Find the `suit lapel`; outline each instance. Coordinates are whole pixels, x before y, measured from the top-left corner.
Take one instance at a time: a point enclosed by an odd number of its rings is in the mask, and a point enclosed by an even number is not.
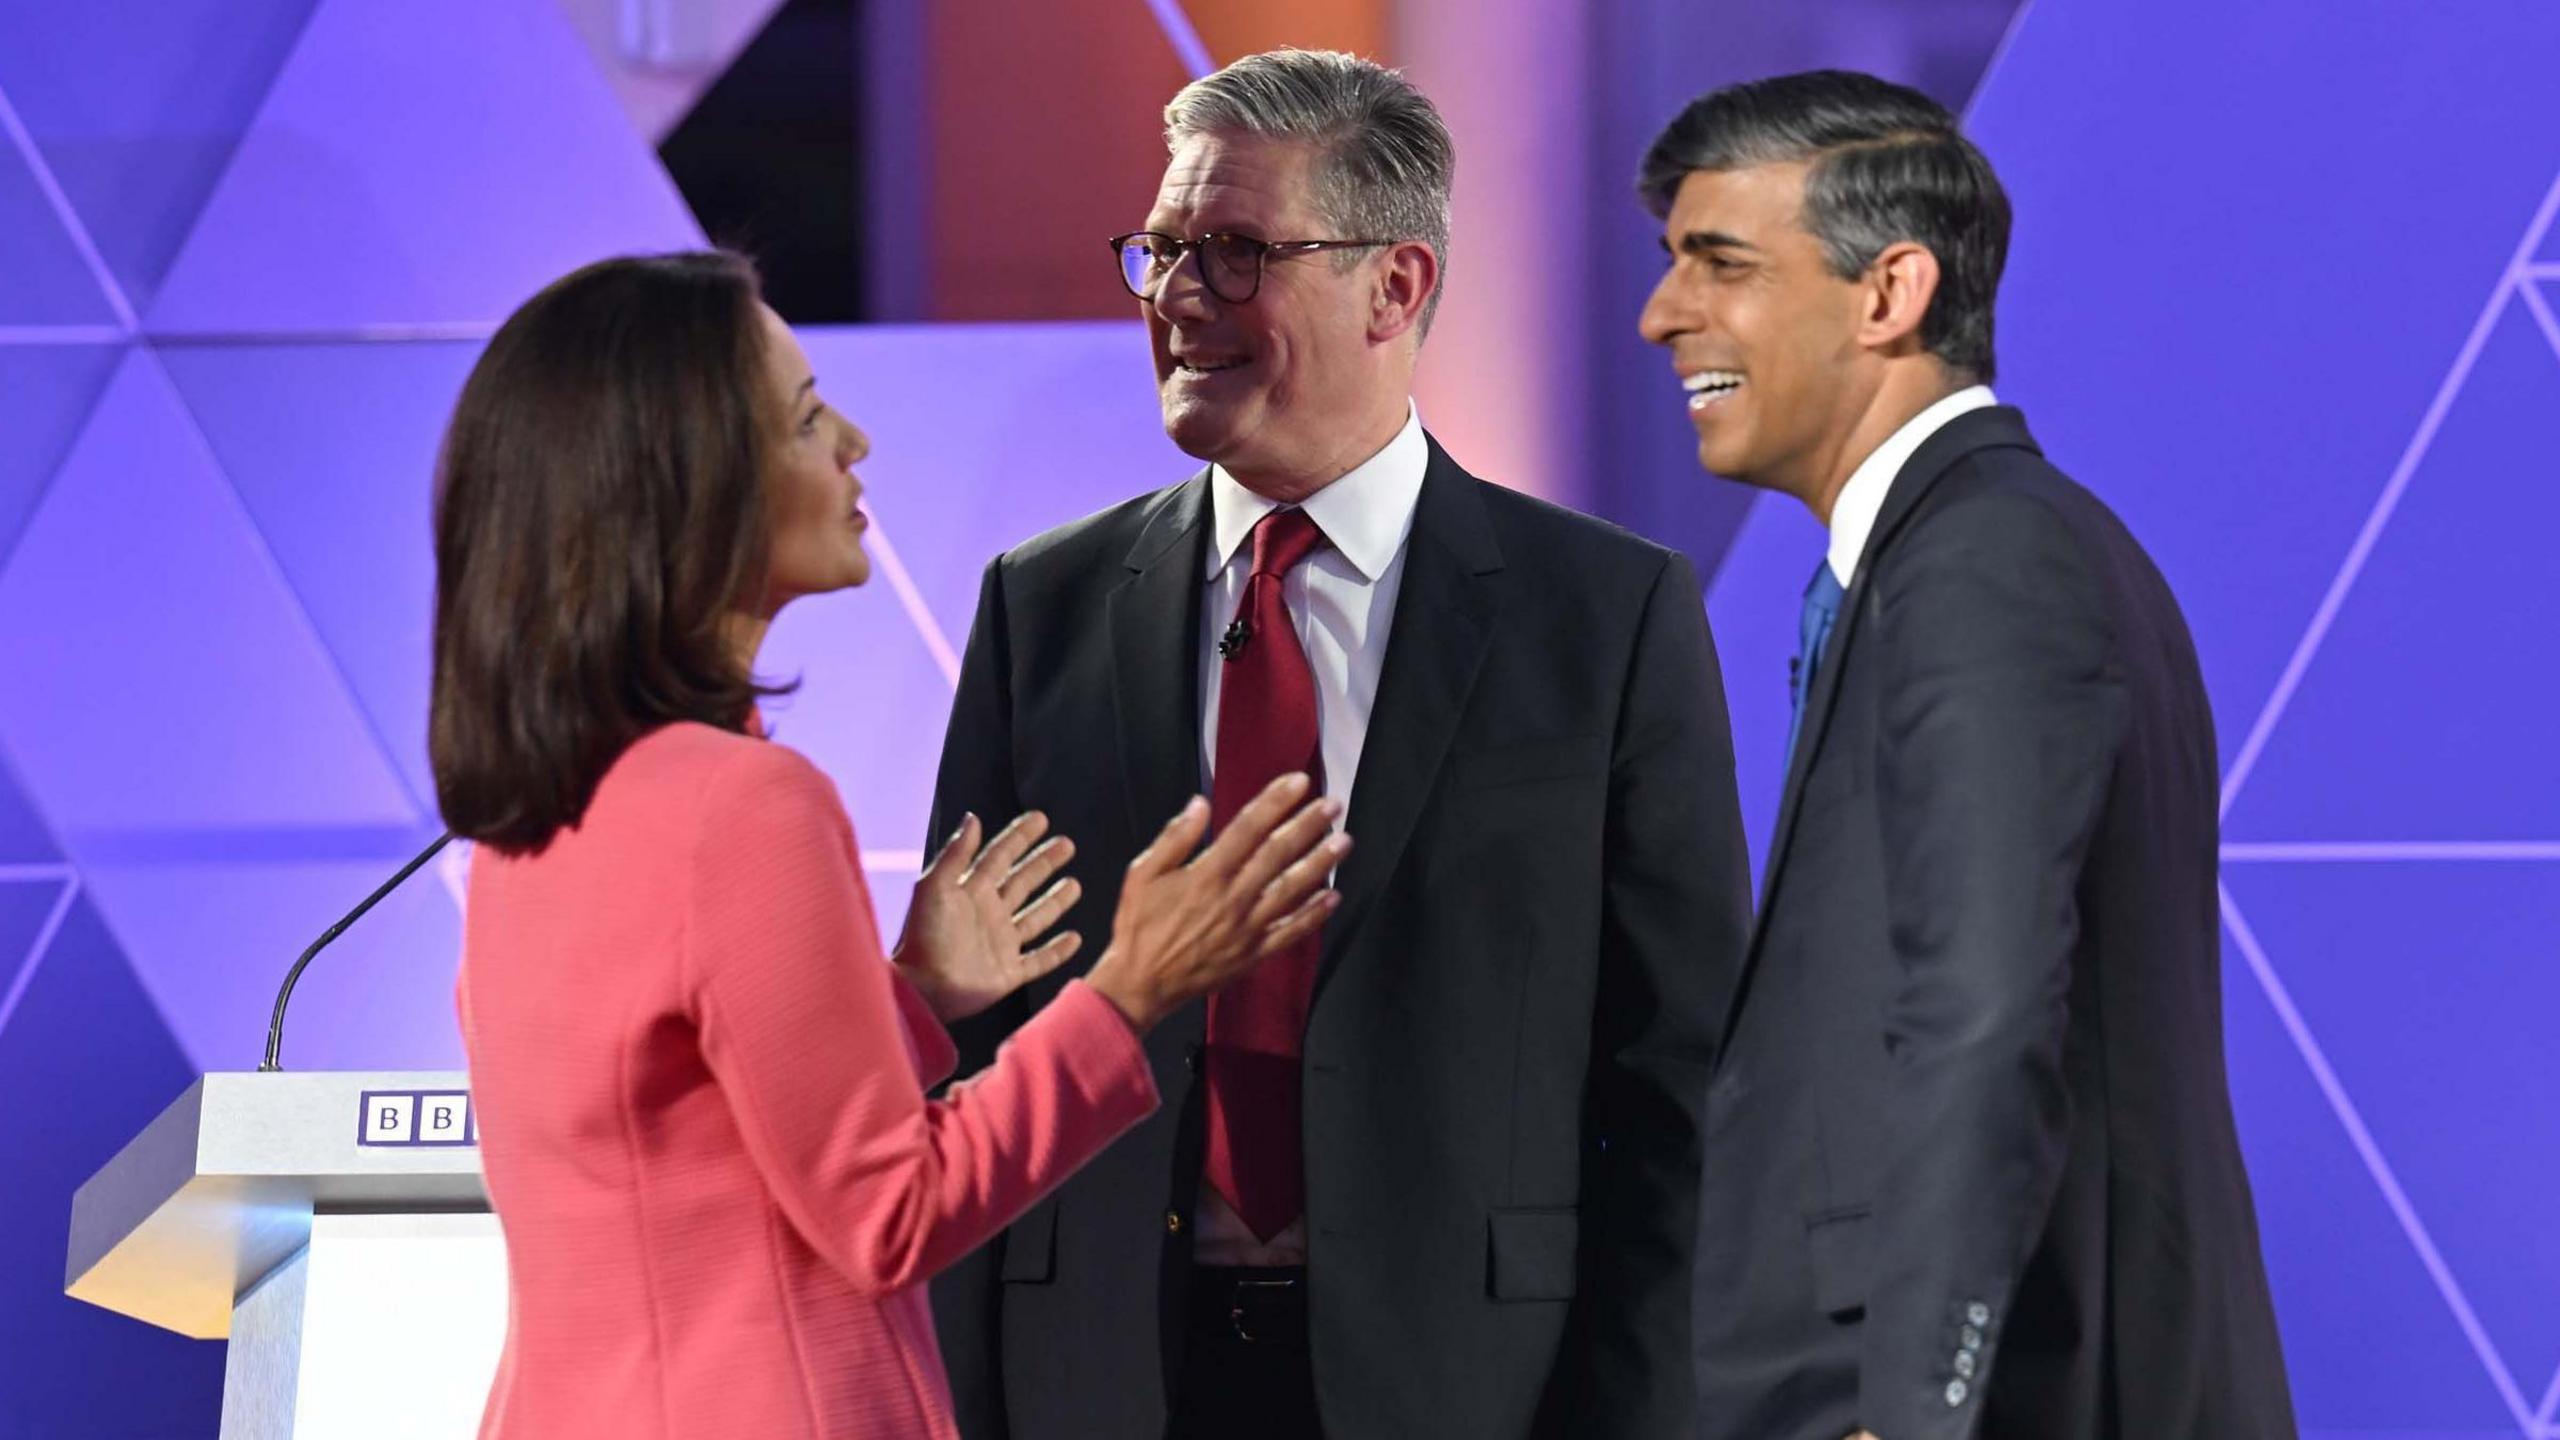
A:
[[[1405,554],[1403,579],[1346,824],[1358,843],[1336,878],[1343,905],[1331,923],[1317,986],[1319,996],[1361,922],[1396,868],[1434,786],[1493,636],[1499,594],[1493,578],[1504,566],[1477,488],[1482,483],[1466,473],[1434,441]]]
[[[1198,618],[1205,584],[1199,535],[1207,510],[1205,473],[1168,492],[1124,560],[1134,575],[1108,598],[1107,613],[1112,640],[1113,694],[1133,853],[1151,841],[1164,823],[1199,790]]]
[[[1846,593],[1814,679],[1795,753],[1790,757],[1762,888],[1761,901],[1743,984],[1736,987],[1733,1004],[1737,1010],[1765,935],[1782,874],[1788,863],[1806,779],[1826,737],[1845,673],[1852,661],[1877,562],[1928,491],[1963,457],[1983,449],[2010,447],[2036,448],[2019,411],[2012,407],[1996,406],[1958,415],[1923,442],[1895,478],[1861,555],[1855,580]]]

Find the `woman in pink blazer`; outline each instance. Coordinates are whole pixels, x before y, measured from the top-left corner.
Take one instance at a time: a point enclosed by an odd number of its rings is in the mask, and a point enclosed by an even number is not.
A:
[[[897,953],[883,956],[854,836],[832,784],[805,758],[760,736],[751,664],[771,616],[792,598],[864,583],[859,430],[819,401],[806,358],[736,256],[701,254],[603,262],[554,283],[502,326],[466,383],[440,460],[431,751],[442,813],[476,848],[458,994],[488,1185],[508,1241],[511,1316],[482,1435],[525,1437],[956,1437],[923,1282],[998,1231],[1158,1103],[1138,1036],[1158,1019],[1324,921],[1335,809],[1284,779],[1196,857],[1207,809],[1195,800],[1132,868],[1106,952],[973,1080],[929,1100],[954,1058],[943,1028],[1073,955],[1073,933],[1040,941],[1077,897],[1068,844],[1028,814],[987,843],[974,816],[921,877]]]

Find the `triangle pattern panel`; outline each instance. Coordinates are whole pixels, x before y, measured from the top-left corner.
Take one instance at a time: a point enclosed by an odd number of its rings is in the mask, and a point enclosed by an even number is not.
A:
[[[69,233],[62,227],[25,155],[0,134],[0,218],[0,274],[10,278],[0,289],[0,331],[13,326],[115,326],[121,323]]]
[[[269,548],[422,808],[433,806],[426,738],[433,616],[432,488],[435,457],[456,397],[481,347],[478,342],[171,347],[160,356]]]
[[[0,48],[0,88],[12,100],[100,253],[138,310],[155,290],[313,9],[315,0],[154,0],[148,5],[0,0],[0,27],[9,38]]]
[[[62,859],[48,826],[19,783],[5,753],[0,753],[0,866],[56,864]]]
[[[0,1091],[14,1102],[0,1107],[0,1211],[0,1293],[11,1297],[0,1309],[0,1433],[11,1436],[164,1437],[212,1435],[219,1422],[225,1347],[186,1339],[63,1295],[64,1245],[72,1193],[192,1081],[196,1069],[174,1043],[86,897],[74,902],[0,1040]]]
[[[8,1006],[8,996],[16,989],[27,966],[36,959],[37,944],[70,879],[67,874],[46,878],[13,878],[0,874],[0,1031],[5,1031],[6,1023],[14,1013]]]
[[[2298,1419],[2307,1437],[2329,1427],[2352,1431],[2357,1440],[2408,1440],[2476,1433],[2515,1440],[2515,1429],[2501,1399],[2236,947],[2226,944],[2224,967],[2226,1042],[2232,1096],[2254,1195],[2264,1261],[2273,1293]],[[2275,954],[2272,961],[2300,999],[2292,974],[2320,957]],[[2375,1337],[2388,1337],[2389,1363],[2376,1363]],[[2351,1076],[2346,1083],[2360,1105],[2367,1098]],[[2272,947],[2253,911],[2247,918]]]
[[[4,566],[19,536],[125,351],[122,345],[49,345],[0,346],[0,394],[8,397],[9,423],[0,429],[0,568]]]
[[[556,6],[508,0],[453,0],[426,6],[402,0],[323,0],[148,314],[149,328],[166,332],[342,332],[369,326],[492,324],[561,272],[611,254],[699,246],[700,232]]]
[[[1145,330],[1131,321],[1006,325],[813,328],[798,331],[829,401],[871,437],[871,454],[859,468],[871,503],[955,651],[964,646],[985,564],[998,553],[1052,527],[1189,478],[1201,467],[1164,436]]]
[[[2560,888],[2547,864],[2277,864],[2234,867],[2229,887],[2490,1336],[2533,1402],[2560,1352],[2560,1218],[2549,1201],[2560,1186],[2560,1051],[2549,1044],[2552,1016],[2560,1013],[2560,972],[2551,965],[2553,935],[2560,935]]]
[[[86,866],[83,873],[143,983],[194,1066],[206,1070],[253,1070],[259,1061],[275,991],[296,955],[434,837],[429,829],[402,837],[382,854],[324,861],[119,863]],[[463,1060],[453,995],[460,931],[455,904],[430,867],[405,883],[314,960],[297,987],[288,1019],[284,1061],[289,1069],[462,1069]]]
[[[239,838],[244,831],[418,826],[421,818],[154,358],[138,350],[126,356],[0,578],[1,736],[21,778],[75,859],[132,832]]]
[[[560,0],[598,68],[613,87],[635,131],[656,144],[671,132],[773,18],[784,0],[717,0],[713,3],[635,7],[622,0]]]
[[[2421,8],[2361,10],[2356,21],[2304,29],[2300,10],[2194,0],[2083,0],[2033,8],[1975,100],[1968,130],[1992,159],[2020,217],[2000,294],[2000,397],[2019,406],[2054,462],[2112,504],[2153,553],[2192,620],[2227,764],[2239,749],[2548,189],[2560,157],[2549,145],[2550,56],[2560,53],[2560,8],[2504,7],[2493,22],[2454,25]],[[2424,239],[2377,219],[2363,192],[2378,162],[2407,182],[2393,202],[2430,218]],[[2090,257],[2124,238],[2126,215],[2140,215],[2146,261],[2113,276],[2103,297],[2090,289]],[[2297,140],[2301,109],[2311,95],[2357,94],[2358,105],[2332,115],[2335,144],[2307,148]],[[2216,103],[2162,111],[2160,77]],[[2411,76],[2462,76],[2459,103]]]
[[[2560,697],[2547,637],[2560,634],[2560,593],[2550,584],[2545,538],[2560,532],[2560,485],[2521,481],[2517,457],[2560,454],[2560,361],[2523,302],[2510,300],[2407,487],[2228,819],[2231,838],[2298,840],[2560,840],[2560,752],[2551,747],[2549,715]]]

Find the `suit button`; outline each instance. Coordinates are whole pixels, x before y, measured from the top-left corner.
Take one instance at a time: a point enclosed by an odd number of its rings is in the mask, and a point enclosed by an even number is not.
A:
[[[1164,1218],[1165,1232],[1170,1235],[1180,1235],[1185,1225],[1180,1214],[1174,1211],[1166,1211]]]
[[[1971,1325],[1967,1325],[1960,1331],[1960,1342],[1964,1350],[1969,1352],[1979,1350],[1983,1343],[1983,1336],[1980,1330]]]
[[[1949,1382],[1944,1391],[1945,1402],[1950,1408],[1961,1407],[1969,1394],[1969,1387],[1963,1379],[1956,1379]]]
[[[1989,1325],[1991,1317],[1990,1310],[1984,1302],[1976,1301],[1968,1304],[1965,1311],[1965,1319],[1970,1325],[1978,1327]]]
[[[1960,1351],[1954,1357],[1954,1368],[1958,1376],[1969,1379],[1975,1375],[1978,1363],[1975,1354],[1971,1351]]]

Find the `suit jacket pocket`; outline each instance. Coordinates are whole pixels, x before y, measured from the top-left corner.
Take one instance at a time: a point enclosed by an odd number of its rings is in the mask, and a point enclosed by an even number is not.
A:
[[[1806,1217],[1807,1245],[1815,1303],[1826,1314],[1840,1316],[1863,1309],[1867,1301],[1871,1260],[1870,1209],[1864,1204],[1818,1211]]]
[[[1507,744],[1479,750],[1461,750],[1455,757],[1456,787],[1463,790],[1491,789],[1550,780],[1585,778],[1599,773],[1607,763],[1607,740],[1605,736],[1585,735]]]
[[[1489,1292],[1498,1301],[1549,1301],[1570,1299],[1575,1294],[1579,1227],[1578,1211],[1573,1207],[1495,1210],[1489,1216]]]
[[[1001,1281],[1008,1283],[1050,1283],[1054,1278],[1055,1238],[1057,1201],[1054,1197],[1037,1204],[1002,1235]]]

